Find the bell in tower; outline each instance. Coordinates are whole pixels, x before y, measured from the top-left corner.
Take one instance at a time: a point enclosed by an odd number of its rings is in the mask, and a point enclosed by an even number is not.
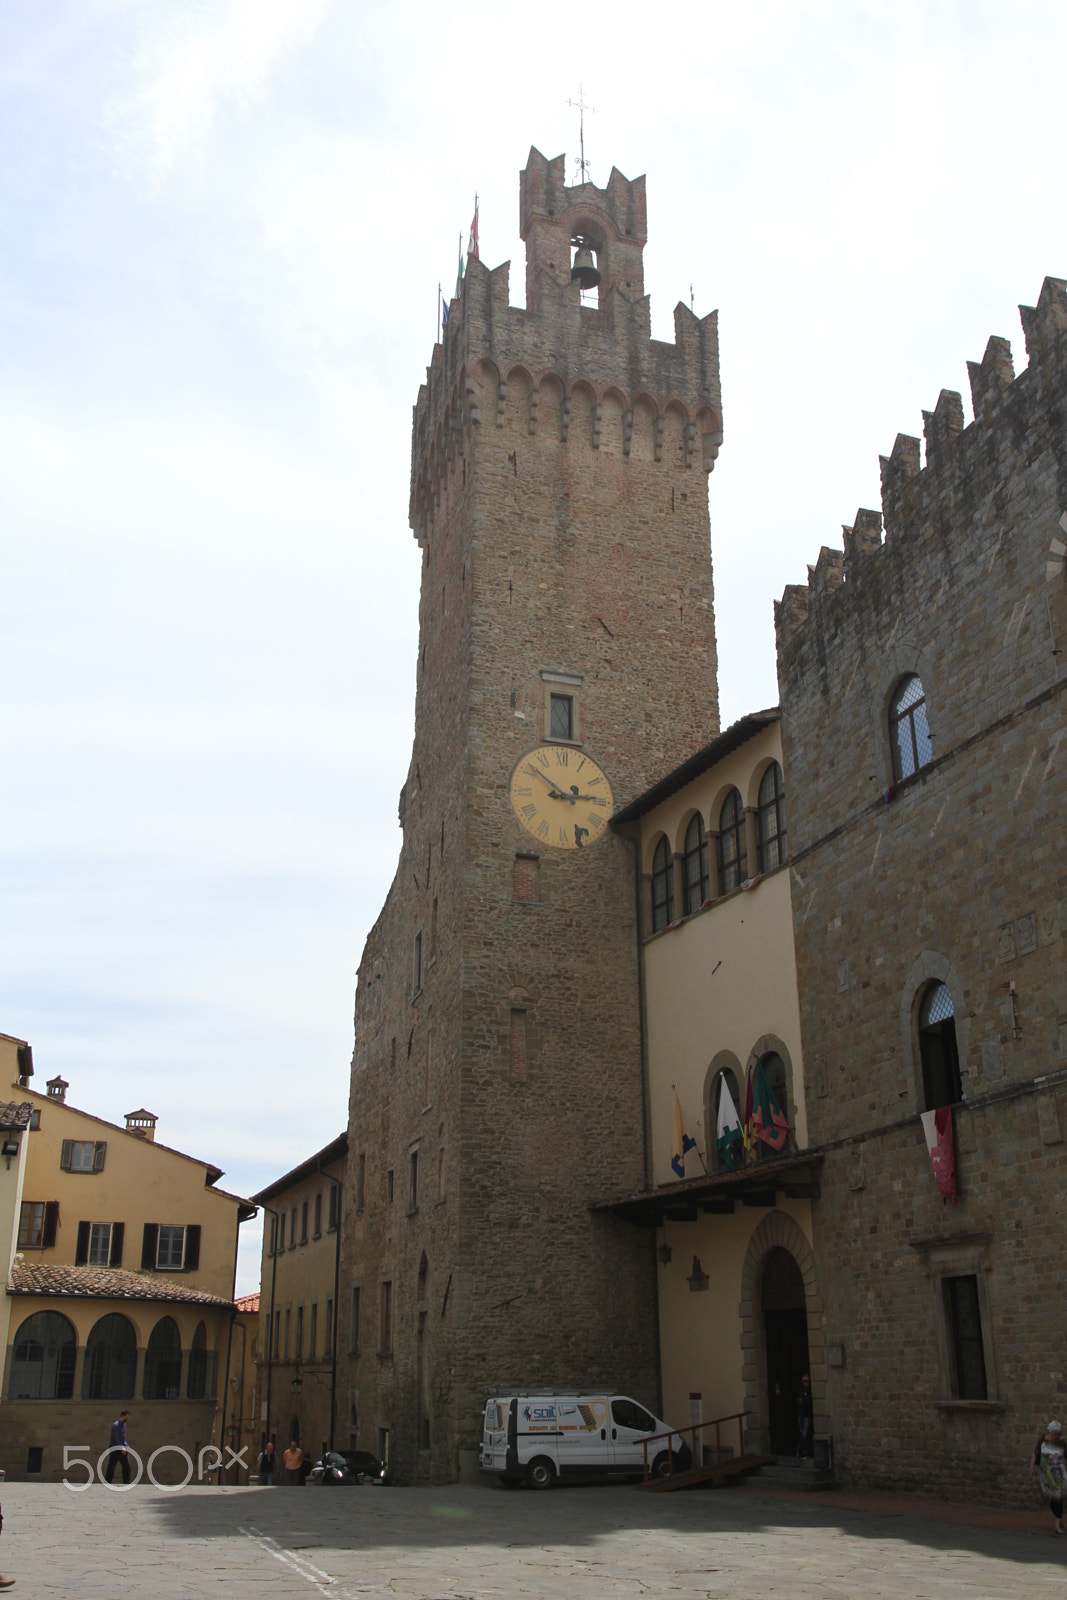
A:
[[[593,290],[601,281],[601,274],[598,269],[593,251],[583,238],[579,237],[571,241],[577,248],[571,271],[571,282],[578,281],[583,291]]]

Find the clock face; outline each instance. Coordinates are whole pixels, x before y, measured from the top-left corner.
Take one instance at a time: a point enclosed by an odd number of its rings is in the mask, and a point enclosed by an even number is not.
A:
[[[512,774],[509,791],[511,804],[519,823],[539,844],[560,849],[584,849],[604,835],[615,805],[611,785],[601,767],[578,747],[546,743],[528,752],[518,762]]]

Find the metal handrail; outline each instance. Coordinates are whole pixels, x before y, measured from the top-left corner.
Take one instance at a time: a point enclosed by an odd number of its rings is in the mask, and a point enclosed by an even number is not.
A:
[[[692,1466],[704,1465],[703,1461],[697,1462],[697,1435],[702,1429],[714,1427],[716,1431],[716,1465],[721,1464],[724,1458],[722,1454],[721,1425],[737,1421],[739,1436],[739,1458],[745,1455],[743,1435],[744,1419],[752,1412],[745,1410],[682,1428],[674,1428],[667,1432],[650,1436],[643,1440],[644,1480],[646,1484],[652,1481],[649,1470],[649,1445],[663,1439],[668,1439],[668,1477],[675,1476],[674,1463],[676,1451],[672,1440],[678,1436],[691,1435],[690,1446]]]

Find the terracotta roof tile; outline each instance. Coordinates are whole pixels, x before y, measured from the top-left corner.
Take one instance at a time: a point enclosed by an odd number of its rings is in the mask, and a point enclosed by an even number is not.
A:
[[[134,1300],[165,1301],[227,1306],[233,1304],[228,1299],[170,1280],[128,1270],[88,1266],[28,1264],[15,1261],[8,1283],[8,1294]]]
[[[33,1109],[32,1104],[28,1102],[18,1103],[14,1102],[6,1103],[0,1102],[0,1129],[24,1129],[28,1127]]]
[[[235,1301],[238,1311],[245,1313],[258,1313],[260,1309],[260,1296],[259,1291],[245,1296],[238,1297]]]

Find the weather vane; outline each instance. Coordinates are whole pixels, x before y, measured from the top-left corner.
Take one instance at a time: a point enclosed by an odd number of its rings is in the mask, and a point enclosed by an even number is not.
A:
[[[577,100],[569,99],[567,103],[570,107],[579,109],[580,115],[580,154],[575,163],[575,174],[583,184],[589,180],[589,171],[591,163],[586,159],[584,151],[584,114],[586,110],[595,114],[596,109],[584,102],[584,89],[582,84],[579,84],[579,96]]]

